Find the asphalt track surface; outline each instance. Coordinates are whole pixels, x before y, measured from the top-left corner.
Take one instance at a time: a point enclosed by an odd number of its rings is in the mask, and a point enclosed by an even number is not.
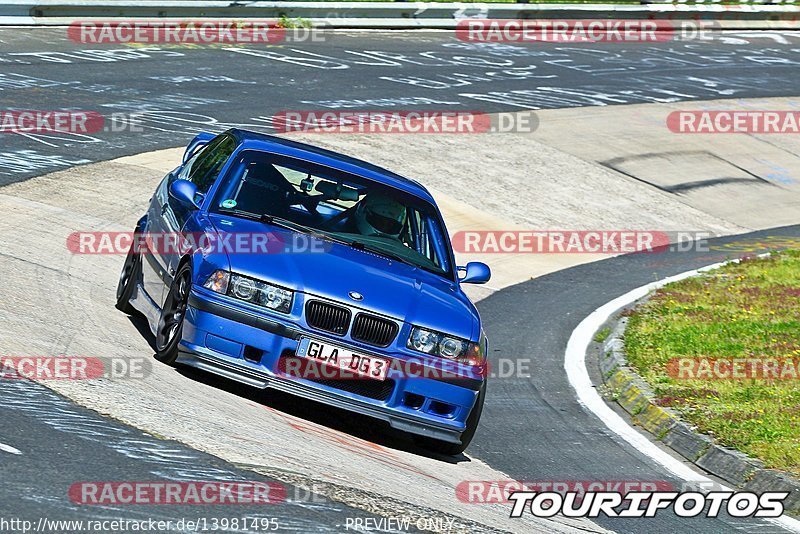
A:
[[[279,484],[286,490],[275,504],[220,504],[207,506],[163,504],[139,505],[132,512],[130,505],[84,504],[65,498],[69,494],[80,500],[80,489],[71,490],[76,484],[108,480],[123,480],[141,482],[247,482],[276,483],[260,475],[235,467],[210,455],[199,452],[179,443],[166,441],[100,416],[95,412],[78,406],[39,385],[23,380],[1,380],[0,395],[3,404],[2,423],[4,438],[11,438],[22,455],[0,451],[3,487],[0,502],[0,518],[27,521],[42,532],[80,532],[89,525],[79,528],[75,521],[112,521],[117,520],[171,522],[169,530],[175,532],[195,532],[190,523],[211,526],[216,522],[246,521],[248,531],[340,532],[344,529],[348,517],[377,517],[328,500],[299,488]],[[132,528],[107,528],[105,532],[130,532]],[[2,529],[7,532],[22,531],[6,526]],[[70,527],[62,522],[73,521]]]
[[[162,48],[86,47],[68,41],[62,30],[0,30],[0,103],[3,109],[78,109],[114,113],[144,113],[144,132],[102,132],[92,136],[6,135],[0,137],[0,185],[70,166],[182,144],[200,130],[221,131],[234,124],[270,133],[273,113],[294,109],[433,109],[495,111],[738,97],[791,96],[797,91],[797,37],[785,34],[730,37],[713,41],[643,45],[604,44],[602,48],[545,44],[533,46],[486,46],[460,42],[445,33],[338,33],[329,41],[271,48]],[[598,420],[580,407],[563,371],[563,351],[572,329],[594,309],[629,290],[657,279],[719,261],[731,253],[716,250],[625,256],[561,271],[501,291],[478,304],[492,343],[491,359],[529,357],[535,361],[531,378],[492,381],[484,415],[469,454],[520,480],[641,480],[679,483],[616,437]],[[76,410],[91,421],[148,443],[165,443],[76,407],[37,385],[3,384],[2,398],[12,400],[22,392],[38,397],[38,413],[22,402],[9,402],[2,419],[2,431],[38,454],[27,458],[0,452],[0,461],[7,484],[0,505],[1,514],[39,518],[46,512],[71,510],[72,516],[86,518],[86,511],[64,502],[64,484],[89,477],[140,479],[149,475],[170,479],[149,454],[125,454],[107,439],[93,439],[84,426],[54,428],[41,413]],[[596,520],[601,526],[621,532],[731,532],[775,532],[780,530],[765,522],[719,519],[681,520],[666,514],[651,520]],[[281,510],[280,514],[316,531],[325,526],[337,529],[348,508],[327,503]],[[168,446],[191,457],[191,469],[211,476],[256,478],[210,456],[172,443]],[[772,230],[762,235],[800,235],[800,227]],[[169,510],[169,517],[182,517],[184,510]],[[144,516],[166,516],[158,510]]]
[[[446,32],[340,32],[324,34],[326,42],[295,42],[272,47],[215,45],[209,47],[84,45],[68,40],[65,29],[0,29],[0,103],[3,109],[68,109],[100,112],[110,121],[112,114],[144,113],[137,120],[142,132],[104,131],[89,135],[5,135],[0,142],[0,185],[78,164],[180,145],[193,137],[198,130],[222,131],[235,124],[266,133],[274,132],[273,114],[288,110],[453,110],[489,112],[623,104],[796,95],[800,59],[796,51],[800,36],[790,32],[718,34],[711,40],[671,41],[656,43],[611,43],[566,45],[557,43],[519,44],[463,42]]]

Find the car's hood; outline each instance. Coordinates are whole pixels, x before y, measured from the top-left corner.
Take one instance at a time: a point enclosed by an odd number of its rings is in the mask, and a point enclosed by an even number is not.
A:
[[[232,271],[306,293],[338,301],[351,306],[372,311],[414,324],[470,339],[477,339],[479,328],[476,308],[453,282],[424,270],[341,244],[318,240],[324,247],[324,252],[312,251],[268,254],[236,253],[228,254]],[[286,243],[294,239],[304,240],[307,236],[255,221],[225,215],[208,214],[219,234],[272,232]],[[351,292],[363,294],[363,300],[355,301],[347,295]]]

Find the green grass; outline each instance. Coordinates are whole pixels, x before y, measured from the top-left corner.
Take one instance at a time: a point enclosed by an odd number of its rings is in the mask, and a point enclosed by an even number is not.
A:
[[[598,343],[603,343],[608,337],[611,333],[611,329],[607,327],[604,327],[594,334],[593,340]]]
[[[299,17],[287,17],[286,15],[282,15],[278,22],[278,26],[282,28],[290,29],[307,28],[311,28],[312,24],[309,20]]]
[[[768,467],[790,471],[800,476],[800,379],[771,380],[763,379],[679,379],[668,371],[668,361],[682,357],[716,359],[770,357],[780,359],[800,359],[800,251],[788,251],[763,259],[752,259],[666,286],[658,291],[632,314],[625,335],[626,352],[630,363],[653,388],[660,404],[674,408],[688,421],[721,443],[762,459]]]

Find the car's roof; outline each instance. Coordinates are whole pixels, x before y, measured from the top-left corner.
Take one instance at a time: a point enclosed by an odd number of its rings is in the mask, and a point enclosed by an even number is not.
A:
[[[262,150],[303,160],[337,169],[385,184],[399,189],[436,204],[428,190],[419,183],[415,181],[368,162],[329,150],[279,137],[240,129],[232,129],[227,132],[234,136],[244,149]]]

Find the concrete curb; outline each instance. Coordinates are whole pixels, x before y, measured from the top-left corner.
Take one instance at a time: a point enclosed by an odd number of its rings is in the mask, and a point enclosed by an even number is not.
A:
[[[191,18],[240,19],[250,18],[277,19],[284,17],[305,19],[315,25],[336,28],[374,28],[397,29],[407,28],[454,29],[461,19],[656,19],[680,21],[713,20],[721,29],[795,29],[799,27],[800,6],[783,4],[779,5],[748,4],[732,6],[711,5],[659,4],[604,5],[592,4],[504,4],[409,2],[330,2],[256,1],[244,3],[207,0],[138,1],[126,0],[115,2],[107,0],[7,0],[0,5],[0,25],[66,25],[78,20],[126,18],[186,19]]]
[[[633,422],[651,433],[656,440],[662,442],[678,454],[707,472],[714,474],[736,488],[753,492],[774,491],[789,491],[789,495],[784,501],[785,510],[793,514],[800,514],[800,481],[788,473],[764,468],[763,463],[738,451],[715,444],[712,438],[698,432],[682,421],[674,411],[657,405],[652,390],[628,364],[624,349],[624,334],[627,324],[627,318],[621,316],[604,344],[599,363],[606,390],[604,396],[616,401],[630,415]]]

